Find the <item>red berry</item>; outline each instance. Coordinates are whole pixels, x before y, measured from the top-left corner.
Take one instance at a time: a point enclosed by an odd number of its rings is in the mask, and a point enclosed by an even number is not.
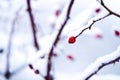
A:
[[[67,58],[71,60],[75,60],[74,59],[72,55],[67,55]]]
[[[68,38],[70,39],[67,41],[71,44],[75,43],[76,39],[76,37],[72,36]]]
[[[60,14],[60,10],[56,10],[55,13],[56,16],[58,17]]]
[[[96,34],[96,38],[100,38],[98,39],[102,38],[102,35],[101,34]]]
[[[120,36],[120,32],[117,30],[115,30],[115,34],[116,36]]]
[[[34,73],[36,74],[40,74],[39,70],[35,70]]]
[[[101,12],[100,11],[100,8],[98,8],[94,11],[97,13]]]
[[[28,65],[30,69],[34,69],[33,68],[32,64],[30,64]]]

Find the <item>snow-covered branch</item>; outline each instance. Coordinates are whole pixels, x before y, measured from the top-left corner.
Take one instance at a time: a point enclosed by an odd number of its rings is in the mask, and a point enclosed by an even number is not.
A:
[[[90,59],[91,60],[100,53],[104,54],[110,50],[110,51],[119,44],[120,34],[119,20],[120,16],[119,11],[119,7],[115,7],[117,2],[113,5],[113,1],[105,0],[93,0],[93,2],[81,0],[82,1],[76,0],[53,0],[48,3],[44,0],[23,0],[17,1],[19,0],[11,1],[1,0],[0,7],[1,12],[0,15],[0,26],[1,24],[0,31],[1,29],[0,36],[1,39],[0,44],[1,51],[0,58],[1,63],[0,70],[0,80],[3,80],[1,76],[6,79],[11,79],[16,80],[18,79],[25,80],[23,79],[32,80],[38,79],[43,80],[87,80],[95,77],[98,72],[105,67],[111,64],[115,64],[115,63],[120,61],[120,44],[118,49],[113,52],[109,54],[99,58],[94,62],[90,65],[88,67],[82,74],[79,74],[86,64],[88,64]],[[39,24],[44,27],[42,28],[45,33],[44,36],[38,36],[36,30],[42,34]],[[24,36],[23,30],[26,31],[24,27],[31,30],[33,36],[31,36],[31,32],[27,32],[27,36]],[[21,4],[23,8],[21,12],[18,8]],[[55,7],[53,14],[50,7]],[[52,13],[52,17],[50,16],[50,24],[47,19]],[[77,40],[81,43],[74,44]],[[108,44],[114,41],[114,44]],[[10,3],[9,7],[6,3]],[[54,5],[57,1],[58,5]],[[33,46],[29,45],[33,42]],[[65,79],[72,75],[69,79]],[[77,37],[82,36],[81,39]],[[72,63],[68,60],[74,61]],[[28,39],[34,39],[29,41]],[[116,69],[115,72],[119,72]],[[72,14],[70,13],[72,9]],[[66,40],[66,39],[67,37],[70,37]],[[101,49],[102,50],[98,50],[98,48]],[[99,41],[98,43],[98,39],[100,39]],[[74,75],[75,73],[75,77],[73,77]],[[20,5],[17,4],[20,3]],[[87,63],[84,62],[87,61]],[[75,68],[75,70],[72,69]],[[11,10],[13,11],[8,11]],[[19,17],[18,15],[19,12]],[[37,48],[37,53],[36,51]]]
[[[74,0],[71,0],[66,13],[65,17],[66,17],[63,23],[61,23],[63,24],[58,26],[61,26],[59,31],[52,46],[48,56],[47,70],[47,74],[45,78],[45,80],[51,80],[50,72],[51,70],[51,61],[54,49],[54,48],[57,44],[59,40],[60,37],[65,25],[66,25],[67,22],[70,17],[70,13],[72,8],[72,6],[74,2]]]
[[[116,16],[120,18],[120,15],[116,13],[111,10],[104,4],[103,0],[99,1],[98,1],[109,13],[106,15],[98,19],[94,20],[95,19],[91,20],[93,19],[90,20],[88,25],[87,26],[89,27],[84,28],[76,37],[76,38],[82,34],[82,33],[88,29],[90,30],[93,25],[97,22],[104,19],[105,18],[111,15],[112,15]]]
[[[116,64],[114,63],[119,62],[120,58],[120,46],[116,49],[118,50],[116,50],[110,54],[107,55],[99,58],[93,63],[89,66],[88,66],[87,70],[86,68],[85,70],[82,74],[80,80],[86,80],[90,79],[93,75],[97,74],[98,72],[99,71],[106,66],[110,65],[111,64]]]

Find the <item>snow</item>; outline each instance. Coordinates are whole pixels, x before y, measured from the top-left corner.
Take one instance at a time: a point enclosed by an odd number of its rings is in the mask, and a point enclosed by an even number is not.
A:
[[[96,9],[100,8],[102,10],[102,7],[95,1],[89,6],[88,7],[88,8],[82,12],[79,13],[81,14],[79,14],[73,19],[72,20],[67,26],[66,24],[64,31],[63,29],[63,34],[64,36],[68,36],[73,35],[74,36],[78,35],[80,31],[81,31],[85,28],[89,26],[93,23],[93,20],[96,20],[102,17],[106,14],[108,13],[104,11],[101,11],[100,10],[100,14],[95,12]],[[101,34],[103,32],[99,30],[101,29],[97,28],[93,28],[95,29],[88,32],[87,31],[88,36],[90,34],[91,36],[91,34],[95,35],[97,31],[98,34]]]
[[[109,62],[118,58],[119,56],[120,58],[120,45],[117,50],[105,56],[101,57],[98,58],[95,62],[88,66],[87,70],[86,68],[85,70],[81,75],[80,80],[84,80],[84,79],[93,73],[97,71],[100,66],[105,63],[109,63]]]
[[[76,74],[70,75],[64,74],[64,75],[60,73],[56,73],[56,77],[58,77],[54,80],[82,80],[80,78],[80,74]],[[119,80],[120,78],[120,76],[118,75],[110,74],[106,74],[108,75],[97,75],[93,76],[90,80]]]
[[[104,0],[105,5],[109,7],[108,8],[114,12],[118,13],[119,15],[120,11],[120,7],[119,9],[120,6],[119,3],[120,5],[120,1],[119,0],[115,1],[114,0],[108,1],[110,0]],[[113,2],[114,2],[114,3],[113,4]]]
[[[67,13],[66,15],[66,13],[68,8],[68,5],[66,5],[63,10],[56,23],[55,28],[59,30],[61,27],[61,26],[66,18]]]
[[[119,26],[119,20],[112,16],[104,20],[99,23],[99,22],[94,25],[91,30],[87,30],[78,38],[77,39],[76,43],[72,46],[67,43],[67,37],[72,35],[76,36],[80,31],[86,27],[87,27],[95,20],[107,14],[108,14],[108,12],[94,0],[91,1],[93,1],[90,5],[89,0],[83,1],[85,0],[74,0],[77,2],[82,2],[79,4],[80,3],[75,3],[71,13],[70,18],[67,25],[66,25],[62,35],[58,44],[55,48],[54,52],[58,55],[57,57],[52,59],[53,63],[53,68],[55,68],[53,72],[54,76],[55,76],[55,80],[81,80],[92,73],[92,72],[96,71],[101,64],[104,63],[108,62],[115,59],[116,57],[120,56],[120,48],[119,46],[117,50],[114,49],[120,44],[119,38],[113,37],[112,32],[114,28],[119,30],[118,24]],[[8,43],[9,33],[11,29],[12,24],[11,24],[14,19],[15,19],[16,12],[19,8],[21,12],[17,16],[15,27],[15,31],[13,35],[12,44],[12,46],[10,58],[10,71],[15,72],[13,71],[19,70],[16,74],[12,76],[10,80],[36,80],[38,79],[43,80],[42,76],[36,75],[35,75],[33,71],[28,68],[28,64],[32,64],[35,68],[36,69],[40,70],[41,74],[46,75],[46,67],[48,55],[49,52],[61,26],[66,17],[66,11],[68,7],[68,4],[67,6],[69,0],[58,0],[60,1],[53,0],[49,2],[46,1],[48,0],[33,0],[32,2],[33,14],[37,13],[37,17],[40,18],[36,23],[40,23],[43,27],[41,28],[47,33],[49,33],[49,30],[46,30],[51,26],[46,26],[47,24],[56,22],[55,29],[51,34],[46,34],[43,36],[37,36],[39,45],[40,45],[40,50],[38,51],[34,48],[33,43],[33,38],[31,34],[31,30],[30,25],[28,14],[26,12],[26,3],[24,0],[20,0],[10,1],[10,3],[6,0],[0,0],[0,10],[4,13],[0,13],[0,23],[1,27],[0,28],[0,48],[5,48],[4,53],[0,53],[0,80],[5,80],[3,76],[4,71],[5,73],[6,63],[6,55]],[[114,73],[112,74],[107,74],[106,76],[105,72],[101,72],[100,75],[95,75],[89,80],[118,80],[120,79],[119,72],[119,64],[118,64],[116,69],[110,72]],[[45,17],[47,13],[47,16],[51,15],[52,9],[55,9],[62,6],[58,6],[59,4],[63,6],[64,6],[62,14],[58,17],[58,19],[51,16],[53,18],[50,18],[50,22],[46,22],[48,21],[47,17]],[[113,5],[113,1],[105,0],[104,0],[107,5],[111,9],[116,12],[116,11],[119,12],[119,1],[116,1]],[[96,34],[99,34],[105,37],[103,40],[99,40],[99,41],[93,38]],[[70,61],[66,58],[66,54],[70,54],[74,56],[75,60],[76,61]],[[78,11],[78,13],[74,14],[75,9],[76,11],[79,10],[75,7],[79,5],[86,5],[86,9],[81,6],[80,6],[82,10]],[[96,8],[101,8],[100,14],[96,14],[95,11]],[[110,67],[106,71],[110,73],[109,69],[114,67]],[[44,55],[44,59],[40,58],[41,57],[43,57]],[[115,21],[115,19],[118,23],[114,22]],[[113,53],[109,54],[106,53],[109,53],[111,52]],[[104,57],[103,55],[108,54]],[[51,12],[48,14],[49,10]],[[92,64],[88,66],[91,62]],[[87,66],[89,68],[85,69]],[[36,34],[39,35],[39,32]],[[96,61],[94,60],[98,58]],[[40,13],[43,12],[45,13]],[[84,72],[82,71],[85,70]]]

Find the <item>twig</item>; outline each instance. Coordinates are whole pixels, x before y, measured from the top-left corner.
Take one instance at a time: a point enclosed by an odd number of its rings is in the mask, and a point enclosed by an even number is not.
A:
[[[99,66],[97,70],[87,77],[85,80],[87,80],[93,76],[94,75],[98,73],[98,71],[99,71],[104,67],[111,64],[116,64],[114,63],[119,62],[120,58],[120,56],[115,59],[107,63],[102,63],[101,66]]]
[[[99,1],[101,2],[97,1],[110,13],[108,14],[103,17],[96,20],[93,20],[93,23],[92,23],[87,27],[82,30],[76,37],[76,38],[82,34],[82,33],[88,29],[90,30],[94,23],[95,23],[111,15],[112,15],[116,16],[120,18],[120,15],[112,11],[104,4],[103,0]]]
[[[111,14],[120,18],[120,15],[116,13],[111,10],[104,4],[103,0],[101,0],[101,3],[100,4]]]
[[[120,45],[117,50],[112,53],[105,56],[99,58],[92,64],[88,67],[84,73],[82,73],[82,80],[88,80],[94,75],[98,73],[102,68],[111,64],[116,64],[114,63],[119,62],[120,58]],[[86,76],[86,74],[87,74],[87,75]]]
[[[66,18],[62,25],[61,26],[60,30],[59,31],[53,44],[49,53],[48,57],[47,70],[47,74],[45,78],[45,80],[51,80],[50,72],[51,70],[51,62],[52,56],[54,49],[54,48],[57,44],[61,35],[63,29],[67,22],[70,17],[69,18],[71,10],[71,9],[74,2],[74,0],[71,0],[70,4],[69,4],[66,16]]]
[[[10,58],[11,52],[12,42],[14,31],[16,21],[18,13],[19,13],[22,7],[21,7],[16,11],[16,15],[14,19],[13,18],[12,26],[9,37],[8,48],[7,47],[8,51],[7,49],[6,62],[6,71],[4,76],[8,79],[11,77],[10,66]]]
[[[30,18],[32,28],[34,40],[34,45],[37,50],[39,50],[39,45],[37,41],[36,32],[36,25],[34,21],[34,18],[32,14],[31,1],[32,0],[27,0],[27,8],[28,6],[27,10]]]
[[[8,50],[6,51],[8,51],[6,57],[6,71],[4,77],[5,75],[5,78],[9,79],[11,75],[10,70],[10,59],[11,51],[12,41],[14,30],[14,26],[12,26],[9,38],[8,46]]]
[[[85,28],[76,36],[75,35],[76,38],[82,34],[82,33],[88,29],[90,30],[95,23],[106,18],[107,17],[111,15],[110,13],[98,19],[94,20],[92,20],[92,22],[89,26]]]

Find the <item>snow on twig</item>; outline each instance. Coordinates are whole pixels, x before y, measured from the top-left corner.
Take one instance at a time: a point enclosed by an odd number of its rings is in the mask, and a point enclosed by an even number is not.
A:
[[[80,80],[86,80],[90,79],[93,75],[97,74],[100,70],[106,66],[110,65],[111,64],[116,64],[114,63],[119,62],[120,58],[120,46],[116,49],[118,50],[116,50],[110,54],[107,55],[102,57],[98,58],[95,62],[88,66],[87,70],[86,68],[85,70],[82,74]]]
[[[95,23],[106,18],[107,17],[111,15],[112,14],[108,14],[100,18],[96,19],[91,19],[87,25],[86,24],[86,28],[82,29],[82,30],[76,37],[76,38],[82,34],[82,33],[88,29],[90,30]]]
[[[111,10],[104,4],[103,0],[97,0],[109,13],[106,15],[98,19],[94,20],[91,19],[89,22],[90,23],[86,26],[89,26],[83,29],[82,30],[76,37],[80,36],[82,33],[88,29],[90,30],[93,25],[97,22],[104,19],[105,18],[111,15],[113,15],[120,18],[120,15],[116,13]]]

